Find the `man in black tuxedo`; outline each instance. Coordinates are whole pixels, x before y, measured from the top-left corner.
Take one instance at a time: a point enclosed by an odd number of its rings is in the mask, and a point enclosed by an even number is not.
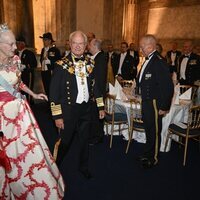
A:
[[[128,52],[132,57],[133,55],[134,61],[134,66],[137,67],[139,63],[139,52],[135,50],[135,46],[134,43],[130,43],[129,46]]]
[[[142,102],[142,119],[143,119],[146,136],[146,141],[143,154],[139,159],[141,163],[144,168],[149,168],[154,166],[158,164],[158,158],[159,154],[161,133],[162,125],[162,117],[169,111],[173,94],[174,88],[172,80],[169,72],[168,65],[159,54],[156,50],[156,38],[152,35],[145,35],[140,41],[140,47],[142,52],[146,59],[142,66],[137,79],[137,86],[141,92]]]
[[[181,52],[177,50],[177,48],[178,44],[176,42],[172,42],[172,45],[171,50],[166,53],[166,60],[170,67],[170,73],[172,74],[173,72],[177,72],[177,70],[178,60],[181,55]]]
[[[177,73],[178,80],[180,84],[185,85],[193,85],[196,80],[200,80],[200,56],[192,52],[193,48],[193,46],[192,41],[185,41],[183,45],[183,50],[182,55],[179,59]]]
[[[17,54],[20,58],[21,59],[21,63],[24,69],[23,69],[21,77],[23,82],[32,90],[33,90],[34,85],[35,73],[35,69],[37,66],[37,60],[34,52],[31,50],[27,48],[26,47],[25,37],[21,36],[20,37],[16,39],[17,43]],[[27,98],[30,103],[34,103],[33,102],[31,98],[29,94],[23,93],[25,94]]]
[[[76,31],[71,33],[69,39],[71,49],[71,53],[67,56],[56,62],[54,71],[52,77],[50,88],[50,99],[52,115],[55,121],[56,127],[60,129],[60,134],[61,140],[60,144],[58,148],[58,152],[56,162],[59,167],[61,165],[71,146],[73,139],[75,135],[77,136],[76,147],[79,151],[79,171],[86,177],[84,178],[90,179],[91,175],[88,169],[88,160],[89,156],[88,151],[88,142],[91,118],[91,106],[94,99],[96,100],[97,106],[99,110],[99,118],[103,119],[105,114],[104,109],[103,97],[101,95],[95,83],[94,76],[94,60],[89,57],[88,55],[84,55],[84,52],[87,45],[87,37],[82,31]]]
[[[122,42],[121,45],[121,53],[115,57],[113,62],[114,66],[114,75],[117,76],[118,80],[120,81],[121,79],[128,80],[134,80],[132,79],[136,78],[137,72],[137,68],[134,64],[134,58],[128,53],[127,52],[128,48],[128,44],[126,42]]]
[[[92,39],[88,46],[89,51],[92,55],[91,58],[94,59],[95,63],[94,73],[95,83],[98,88],[100,93],[103,98],[105,98],[106,94],[106,89],[107,69],[107,62],[105,53],[102,51],[101,46],[102,42],[98,39]],[[92,108],[92,119],[90,135],[90,144],[95,144],[103,141],[104,131],[104,123],[103,119],[99,119],[98,108],[95,102],[94,101]]]
[[[42,48],[40,60],[42,69],[41,76],[42,76],[42,80],[45,92],[47,95],[48,97],[49,95],[49,89],[51,78],[52,73],[54,68],[54,63],[61,58],[61,55],[59,49],[55,47],[56,46],[52,44],[56,41],[54,41],[51,33],[50,32],[44,33],[43,36],[40,36],[43,40],[44,47]]]

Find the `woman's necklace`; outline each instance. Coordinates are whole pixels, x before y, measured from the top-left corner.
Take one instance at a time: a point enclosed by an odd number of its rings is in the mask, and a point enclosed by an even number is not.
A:
[[[9,68],[12,64],[12,60],[9,59],[7,63],[1,63],[0,61],[0,69],[4,69]]]

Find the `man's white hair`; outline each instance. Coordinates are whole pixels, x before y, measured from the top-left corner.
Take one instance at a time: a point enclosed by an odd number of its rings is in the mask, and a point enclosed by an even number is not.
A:
[[[88,40],[86,35],[81,31],[77,30],[79,31],[75,31],[71,33],[69,37],[69,41],[71,42],[73,37],[78,34],[82,35],[84,39],[84,40],[86,44]]]

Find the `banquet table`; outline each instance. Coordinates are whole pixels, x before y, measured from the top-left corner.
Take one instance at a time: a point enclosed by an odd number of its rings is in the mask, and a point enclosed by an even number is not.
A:
[[[187,122],[188,116],[188,111],[191,105],[191,101],[187,100],[181,100],[180,99],[179,104],[172,104],[169,112],[163,118],[162,123],[161,140],[160,151],[163,152],[164,152],[164,148],[167,135],[168,131],[168,128],[171,123],[186,122]],[[130,120],[131,106],[130,102],[121,100],[116,100],[115,103],[115,112],[126,113],[127,115],[128,120],[128,124],[130,124]],[[146,142],[145,132],[140,132],[134,131],[133,134],[133,139],[137,141],[137,142],[144,143]],[[122,130],[122,136],[123,134],[125,140],[128,140],[129,134],[128,135],[128,130],[124,130],[123,132]],[[141,109],[139,105],[133,105],[133,112],[136,112]],[[170,150],[171,142],[171,140],[169,140],[168,145],[166,149],[166,152]]]

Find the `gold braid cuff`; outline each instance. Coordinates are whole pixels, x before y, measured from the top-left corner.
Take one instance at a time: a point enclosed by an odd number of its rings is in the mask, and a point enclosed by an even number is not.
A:
[[[62,114],[61,105],[60,104],[56,105],[55,104],[53,101],[51,104],[51,111],[53,116],[60,115]]]
[[[58,150],[61,140],[60,138],[56,143],[54,147],[53,156],[54,160],[56,161],[57,160]]]
[[[104,105],[103,97],[98,97],[100,98],[96,98],[97,107],[103,107]]]

